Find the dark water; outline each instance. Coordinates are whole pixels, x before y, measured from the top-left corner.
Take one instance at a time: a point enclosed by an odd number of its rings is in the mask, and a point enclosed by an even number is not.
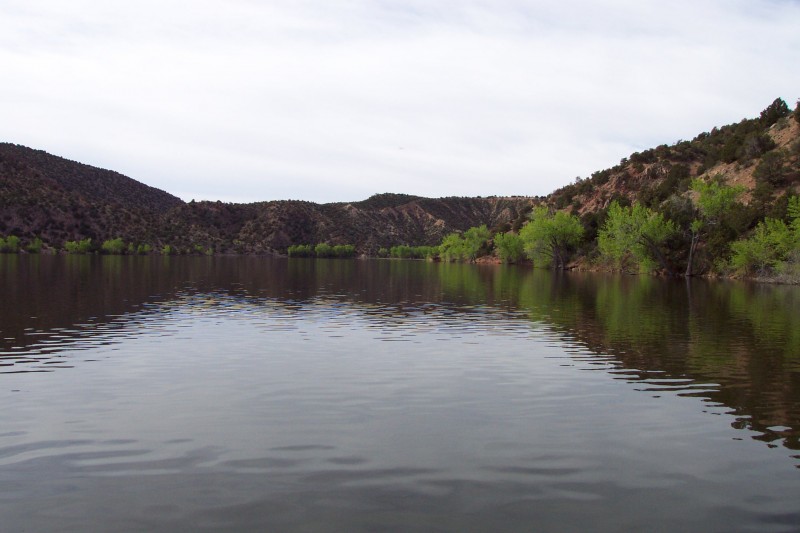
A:
[[[239,258],[0,257],[0,531],[800,531],[800,292],[799,288],[575,274],[559,276],[523,268],[386,261],[328,261]]]

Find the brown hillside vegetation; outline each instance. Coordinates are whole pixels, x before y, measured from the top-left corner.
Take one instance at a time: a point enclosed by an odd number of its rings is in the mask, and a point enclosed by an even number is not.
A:
[[[361,202],[321,204],[299,201],[280,201],[240,204],[204,201],[186,203],[174,196],[117,173],[72,161],[22,146],[5,143],[0,145],[0,235],[17,235],[24,244],[39,236],[50,249],[62,249],[66,241],[91,238],[95,247],[106,240],[120,237],[126,242],[151,245],[156,249],[168,244],[180,251],[209,250],[232,253],[282,253],[289,245],[307,243],[354,244],[360,253],[374,253],[378,248],[402,244],[436,244],[448,232],[465,230],[476,223],[500,227],[522,219],[536,200],[532,198],[453,198],[432,199],[400,194],[379,194]]]

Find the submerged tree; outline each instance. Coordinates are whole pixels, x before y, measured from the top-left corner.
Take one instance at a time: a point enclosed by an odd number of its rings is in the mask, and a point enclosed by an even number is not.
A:
[[[545,206],[539,206],[533,210],[530,221],[522,227],[519,234],[523,242],[525,253],[535,262],[544,266],[552,263],[556,269],[563,270],[566,265],[568,250],[580,242],[583,236],[584,228],[577,217],[562,211],[552,212]]]

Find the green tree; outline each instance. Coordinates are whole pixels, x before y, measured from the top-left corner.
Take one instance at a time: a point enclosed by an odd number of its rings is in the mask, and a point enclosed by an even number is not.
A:
[[[750,275],[756,273],[764,273],[778,269],[792,254],[800,251],[800,197],[794,196],[788,199],[787,213],[791,223],[787,224],[782,220],[767,218],[759,223],[749,238],[737,241],[731,244],[731,265],[739,274]]]
[[[787,224],[781,220],[767,218],[759,223],[749,238],[731,243],[731,265],[740,274],[749,275],[775,269],[788,255],[795,248],[794,243],[795,238]]]
[[[108,254],[116,255],[120,255],[124,253],[125,249],[125,244],[122,238],[115,238],[117,239],[108,240],[104,241],[101,247],[102,252]]]
[[[40,253],[43,247],[43,242],[40,237],[36,237],[29,243],[26,249],[29,253],[36,254]]]
[[[466,248],[465,241],[460,234],[454,232],[445,236],[439,247],[439,252],[442,259],[446,261],[451,261],[464,258]]]
[[[350,257],[354,257],[356,251],[354,245],[335,245],[332,249],[332,255],[336,257],[345,258]]]
[[[619,267],[623,267],[625,259],[629,257],[636,263],[640,270],[650,271],[659,266],[669,274],[673,273],[662,250],[663,243],[677,231],[675,224],[658,213],[638,203],[625,208],[615,201],[609,208],[606,222],[599,232],[598,245],[602,255],[614,261]]]
[[[287,252],[289,257],[310,257],[314,255],[313,249],[311,245],[293,245],[289,246]]]
[[[14,235],[9,235],[4,239],[0,237],[0,252],[13,253],[18,253],[19,249],[20,238]]]
[[[325,243],[318,243],[314,248],[314,252],[317,257],[331,257],[333,254],[333,248],[329,244]]]
[[[787,155],[781,150],[773,150],[763,155],[753,173],[754,177],[759,180],[764,180],[773,186],[780,186],[785,184],[789,169],[785,165],[788,159]]]
[[[523,241],[525,253],[535,262],[543,266],[552,263],[556,269],[564,270],[566,264],[568,250],[579,243],[583,235],[584,229],[578,218],[562,211],[551,212],[546,206],[539,206],[533,210],[530,221],[522,227],[519,234]]]
[[[689,229],[691,237],[690,246],[685,275],[691,277],[694,273],[693,267],[697,248],[700,242],[723,224],[725,215],[732,209],[738,198],[745,189],[740,186],[729,186],[722,184],[720,179],[711,180],[707,182],[699,179],[693,179],[691,188],[696,194],[695,202],[698,216],[691,223]]]
[[[499,233],[495,235],[493,241],[499,257],[503,262],[516,262],[524,255],[524,243],[521,237],[517,234],[510,232],[506,233]]]
[[[465,259],[471,260],[475,260],[481,249],[486,243],[490,237],[490,232],[485,224],[483,225],[469,228],[464,234],[464,251]]]
[[[392,257],[399,258],[422,259],[426,258],[430,259],[436,256],[438,252],[437,247],[431,246],[419,246],[397,245],[388,250],[388,254]]]
[[[790,115],[790,110],[785,101],[780,98],[776,98],[768,107],[761,112],[760,119],[762,126],[766,128],[776,123],[781,118]]]
[[[71,254],[84,254],[88,253],[91,249],[91,238],[87,238],[79,241],[67,241],[64,246],[66,251]]]

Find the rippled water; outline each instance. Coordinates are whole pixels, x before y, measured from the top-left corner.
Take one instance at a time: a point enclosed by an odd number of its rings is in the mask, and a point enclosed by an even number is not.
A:
[[[562,276],[523,268],[388,261],[329,261],[234,258],[0,257],[0,530],[5,531],[188,531],[224,529],[294,531],[800,531],[800,292],[797,288],[574,274]]]

